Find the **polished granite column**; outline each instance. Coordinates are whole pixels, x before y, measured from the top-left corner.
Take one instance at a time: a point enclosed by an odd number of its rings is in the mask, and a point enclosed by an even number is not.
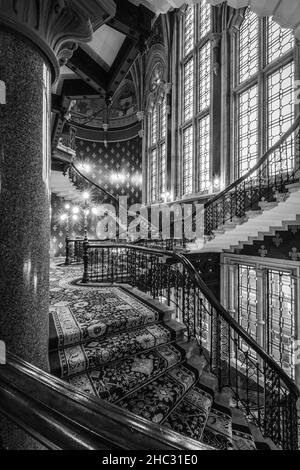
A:
[[[6,105],[0,105],[0,255],[1,259],[0,274],[0,339],[6,342],[8,351],[45,370],[48,369],[49,252],[50,216],[49,172],[50,164],[50,72],[48,62],[28,40],[13,32],[0,30],[0,64],[1,78],[6,84]]]
[[[49,182],[50,164],[50,147],[51,85],[58,77],[60,66],[66,63],[76,48],[78,42],[87,42],[92,38],[93,26],[99,27],[115,14],[115,5],[113,1],[103,0],[58,0],[28,1],[0,0],[0,80],[5,83],[6,99],[1,98],[0,111],[0,340],[5,341],[8,351],[44,370],[48,371],[49,300],[50,202]],[[6,449],[34,449],[42,447],[25,432],[0,415],[0,439]]]

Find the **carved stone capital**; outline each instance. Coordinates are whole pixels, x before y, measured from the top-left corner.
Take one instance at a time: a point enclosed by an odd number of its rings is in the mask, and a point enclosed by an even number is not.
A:
[[[171,93],[172,87],[172,83],[165,83],[164,86],[164,90],[167,96],[168,95]]]
[[[136,113],[138,121],[140,122],[144,120],[145,115],[144,111],[139,111]]]
[[[90,41],[94,30],[109,20],[115,13],[116,8],[114,2],[109,0],[5,0],[0,0],[0,25],[18,32],[33,42],[48,59],[52,68],[53,78],[53,82],[59,75],[59,67],[68,61],[77,47],[78,43]]]

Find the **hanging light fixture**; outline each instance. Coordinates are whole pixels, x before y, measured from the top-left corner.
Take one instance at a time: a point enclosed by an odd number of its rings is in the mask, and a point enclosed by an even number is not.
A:
[[[110,95],[106,95],[105,101],[104,116],[103,122],[104,138],[104,144],[105,148],[108,148],[107,134],[109,127],[110,110],[111,106],[112,99]]]

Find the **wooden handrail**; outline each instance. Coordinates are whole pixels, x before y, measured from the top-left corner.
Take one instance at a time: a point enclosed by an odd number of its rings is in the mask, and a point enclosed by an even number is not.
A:
[[[204,445],[161,426],[152,423],[114,405],[80,391],[69,384],[8,353],[7,358],[7,364],[0,366],[0,413],[5,416],[48,449],[77,450],[103,450],[114,449],[137,450],[213,450],[208,446]]]

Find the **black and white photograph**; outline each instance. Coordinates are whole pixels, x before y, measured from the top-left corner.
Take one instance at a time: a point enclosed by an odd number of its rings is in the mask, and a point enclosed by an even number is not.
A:
[[[0,452],[0,458],[11,451],[43,452],[43,464],[59,450],[71,451],[75,462],[85,450],[82,465],[88,466],[89,455],[97,466],[189,465],[199,468],[206,455],[211,463],[219,456],[236,456],[226,451],[246,451],[250,458],[300,450],[300,0],[0,0]]]

